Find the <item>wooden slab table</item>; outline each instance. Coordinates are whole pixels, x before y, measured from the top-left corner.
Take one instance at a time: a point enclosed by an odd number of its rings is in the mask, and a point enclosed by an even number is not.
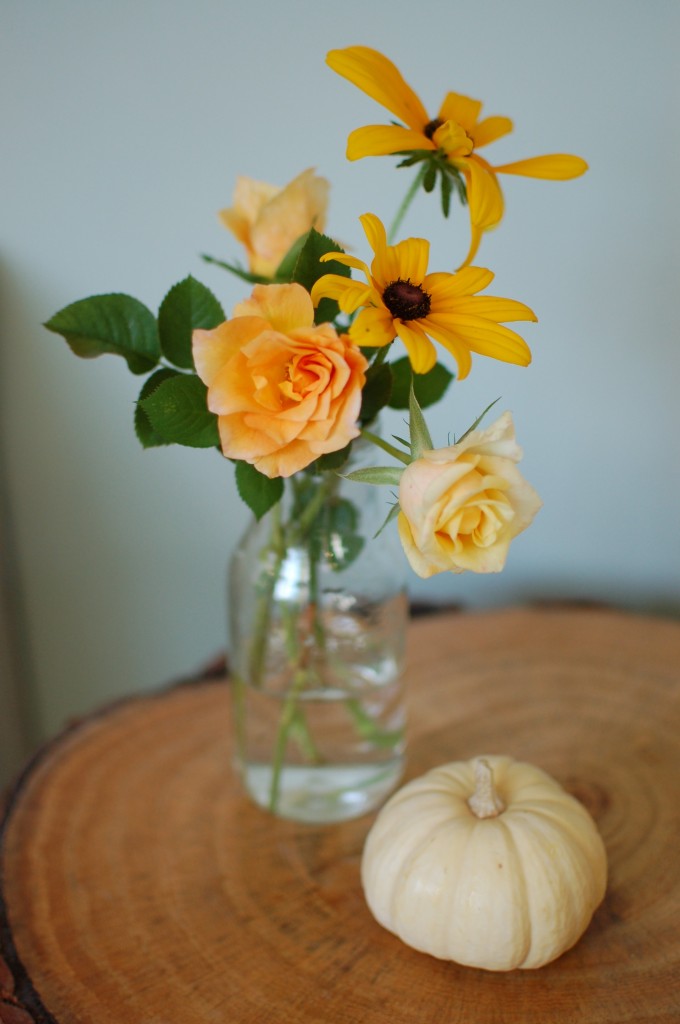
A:
[[[206,681],[123,702],[74,726],[43,751],[22,776],[6,808],[0,842],[0,1021],[9,1024],[451,1024],[679,1024],[680,1009],[680,623],[616,612],[548,609],[433,616],[411,624],[408,678],[411,712],[409,778],[441,762],[501,752],[543,766],[589,807],[604,837],[610,864],[609,892],[583,939],[559,960],[537,971],[490,973],[441,962],[412,950],[375,924],[363,900],[359,877],[360,854],[372,817],[337,826],[303,826],[273,818],[249,804],[231,774],[228,687],[224,680]]]

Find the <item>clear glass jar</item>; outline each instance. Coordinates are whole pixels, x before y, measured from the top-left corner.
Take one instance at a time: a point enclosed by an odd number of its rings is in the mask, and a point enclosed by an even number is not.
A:
[[[406,563],[393,522],[375,537],[389,511],[388,492],[383,488],[343,480],[334,473],[300,473],[285,481],[284,499],[258,522],[253,521],[235,550],[230,568],[229,601],[231,628],[230,667],[233,686],[236,764],[246,789],[255,802],[280,816],[314,822],[333,822],[356,817],[381,804],[402,776],[405,749],[404,654],[408,609],[405,581]]]

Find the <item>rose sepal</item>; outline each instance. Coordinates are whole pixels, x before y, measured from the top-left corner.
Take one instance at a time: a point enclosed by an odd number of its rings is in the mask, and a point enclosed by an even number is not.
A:
[[[339,474],[343,479],[356,482],[374,485],[383,485],[398,486],[403,470],[396,467],[363,467],[346,474]]]
[[[409,398],[409,409],[410,417],[409,422],[411,457],[414,460],[420,457],[423,451],[430,450],[434,447],[431,436],[414,391],[413,383],[412,381]]]

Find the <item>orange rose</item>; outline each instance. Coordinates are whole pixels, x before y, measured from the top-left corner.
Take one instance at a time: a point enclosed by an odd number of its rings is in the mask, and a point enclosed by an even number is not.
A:
[[[313,169],[308,169],[282,188],[242,176],[238,178],[233,197],[233,207],[219,212],[220,220],[246,248],[250,272],[270,278],[294,242],[313,227],[323,232],[328,199],[329,184],[326,179],[315,175]]]
[[[413,570],[424,579],[444,570],[459,573],[467,570],[479,573],[499,572],[503,569],[511,540],[529,525],[542,504],[536,492],[521,475],[516,466],[523,453],[516,442],[511,414],[506,412],[487,429],[473,431],[460,443],[441,449],[424,451],[421,457],[408,465],[401,476],[399,491],[400,509],[398,528],[402,545]]]
[[[332,324],[313,325],[314,310],[308,293],[300,284],[256,285],[250,299],[236,306],[232,319],[212,330],[193,331],[193,354],[198,375],[208,387],[208,408],[217,415],[223,455],[250,463],[268,477],[289,477],[321,456],[341,449],[360,433],[357,424],[368,361],[347,335],[338,335]]]

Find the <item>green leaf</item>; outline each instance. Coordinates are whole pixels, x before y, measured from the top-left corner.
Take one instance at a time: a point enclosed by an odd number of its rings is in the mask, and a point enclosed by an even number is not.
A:
[[[398,486],[403,472],[403,468],[395,467],[367,467],[354,470],[347,474],[342,474],[343,478],[347,480],[365,484]]]
[[[453,378],[453,374],[441,364],[437,363],[431,370],[424,374],[412,374],[409,357],[403,357],[390,364],[392,371],[392,391],[389,403],[390,407],[398,409],[405,409],[409,407],[409,398],[411,386],[413,386],[417,400],[421,408],[426,408],[434,404],[442,398]]]
[[[413,459],[419,458],[424,450],[431,450],[433,446],[432,440],[426,423],[412,387],[411,390],[409,403],[410,419],[409,423],[410,429],[410,438],[411,452]]]
[[[335,535],[340,539],[340,544],[336,543],[326,549],[326,554],[327,560],[334,571],[342,571],[354,562],[363,549],[365,542],[363,537],[356,533],[354,534]]]
[[[342,248],[328,236],[321,234],[312,228],[307,234],[299,251],[290,279],[295,282],[300,283],[306,290],[310,291],[317,280],[326,274],[331,273],[349,277],[351,269],[342,264],[333,262],[320,262],[320,256],[333,252],[343,253]]]
[[[326,324],[324,323],[334,324],[340,314],[340,309],[337,301],[329,298],[322,298],[316,308],[314,320],[316,324]],[[339,328],[340,333],[346,333],[346,328]]]
[[[372,422],[381,410],[389,403],[392,390],[392,372],[390,364],[384,363],[378,365],[370,366],[366,373],[366,382],[363,389],[360,417],[360,424],[366,424]]]
[[[239,460],[236,464],[235,475],[236,483],[239,495],[248,506],[258,520],[276,504],[283,495],[284,487],[282,478],[275,478],[271,479],[260,473],[254,466]]]
[[[327,236],[321,234],[313,228],[295,241],[282,260],[275,273],[275,281],[286,283],[299,283],[310,292],[314,283],[322,276],[329,273],[350,277],[350,269],[338,263],[326,264],[320,262],[320,257],[328,252],[343,252],[342,248]],[[339,314],[339,306],[335,300],[325,298],[320,300],[315,317],[317,323],[333,323]]]
[[[349,499],[336,499],[327,509],[323,524],[323,542],[326,558],[333,570],[341,571],[354,561],[361,551],[364,545],[364,540],[357,531],[359,517],[356,507]]]
[[[310,291],[314,283],[322,276],[331,273],[344,277],[350,277],[350,268],[334,261],[321,263],[320,257],[329,252],[343,252],[342,248],[327,236],[321,234],[312,228],[309,232],[296,242],[277,270],[277,281],[282,273],[286,275],[285,280],[298,283]],[[334,323],[340,312],[337,301],[329,298],[322,298],[316,310],[315,317],[316,323]]]
[[[219,445],[219,436],[216,416],[207,408],[207,388],[196,375],[177,374],[159,384],[152,393],[141,401],[141,405],[149,420],[153,429],[168,443],[175,443],[191,447],[211,447]]]
[[[153,373],[145,382],[141,390],[134,414],[134,426],[137,437],[144,448],[167,445],[169,442],[154,429],[148,416],[141,403],[155,391],[162,382],[178,375],[178,371],[167,368],[162,368]]]
[[[315,313],[315,321],[317,324],[332,323],[336,320],[340,312],[339,306],[336,300],[328,298],[322,298],[320,301]]]
[[[328,521],[331,529],[341,533],[348,533],[356,530],[359,519],[359,514],[357,508],[351,500],[343,498],[336,498],[329,506],[328,510],[329,514]]]
[[[275,281],[283,283],[291,283],[294,279],[294,273],[301,251],[308,239],[309,231],[297,238],[279,264],[275,272]]]
[[[119,355],[125,359],[131,372],[138,374],[146,373],[157,365],[160,355],[160,349],[156,319],[146,306],[131,296],[119,293],[94,296],[74,302],[57,313],[44,326],[49,330],[63,336],[74,353],[82,358],[94,358],[107,353]]]
[[[161,350],[168,360],[176,366],[187,369],[193,369],[192,340],[192,331],[197,328],[212,329],[225,321],[225,315],[219,302],[209,289],[189,275],[169,291],[163,300],[159,310],[158,323]]]

